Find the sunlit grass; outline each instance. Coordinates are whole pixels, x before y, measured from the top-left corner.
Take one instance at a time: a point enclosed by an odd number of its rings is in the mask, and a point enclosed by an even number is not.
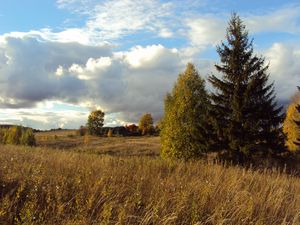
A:
[[[166,162],[157,157],[148,157],[140,156],[126,157],[80,153],[76,152],[41,148],[35,148],[8,146],[0,146],[0,174],[1,178],[0,220],[0,224],[149,224],[300,224],[300,179],[274,171],[255,171],[203,162]]]

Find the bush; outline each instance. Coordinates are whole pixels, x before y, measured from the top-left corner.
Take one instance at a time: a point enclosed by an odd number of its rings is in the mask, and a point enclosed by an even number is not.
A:
[[[113,137],[113,133],[112,129],[109,129],[108,134],[107,132],[107,137]]]
[[[81,127],[77,130],[77,135],[82,136],[84,136],[87,132],[87,127],[83,126],[79,126]]]

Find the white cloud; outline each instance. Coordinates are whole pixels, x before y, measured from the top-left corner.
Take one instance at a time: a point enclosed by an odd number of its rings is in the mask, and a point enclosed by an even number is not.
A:
[[[0,114],[0,124],[13,124],[22,125],[39,129],[66,128],[77,128],[81,125],[84,125],[86,122],[88,114],[88,109],[84,108],[77,105],[69,104],[59,101],[50,101],[46,100],[46,101],[38,103],[35,108],[31,108],[11,109],[9,108],[1,109]]]
[[[143,112],[151,112],[157,120],[162,115],[163,99],[165,95],[171,88],[179,72],[184,68],[183,59],[177,49],[168,49],[161,45],[154,45],[143,47],[137,46],[127,51],[113,53],[109,46],[96,47],[86,46],[76,43],[62,43],[45,41],[41,38],[28,37],[18,38],[6,36],[5,41],[0,46],[0,54],[3,58],[0,62],[0,107],[20,109],[35,107],[46,101],[61,101],[67,103],[77,104],[90,103],[85,105],[91,107],[99,106],[107,113],[114,113],[119,116],[118,120],[135,122]],[[9,59],[10,63],[5,62]],[[48,126],[45,121],[43,124]],[[64,116],[68,114],[60,114]]]
[[[4,60],[0,60],[0,91],[1,97],[5,100],[0,103],[3,107],[31,107],[36,103],[50,98],[58,97],[67,101],[75,101],[79,95],[83,93],[86,88],[86,84],[72,75],[63,75],[64,71],[63,68],[68,68],[73,64],[80,64],[85,63],[90,58],[98,57],[100,55],[104,57],[112,55],[111,50],[108,46],[97,47],[86,46],[75,43],[64,43],[50,42],[43,40],[39,40],[33,37],[16,38],[5,36],[5,42],[0,43],[0,55],[5,55]],[[13,98],[14,101],[8,100]]]
[[[99,74],[104,72],[112,63],[112,59],[109,57],[100,57],[100,58],[93,59],[95,58],[89,58],[85,65],[86,66],[82,66],[77,64],[73,64],[68,70],[71,74],[75,74],[79,79],[84,80],[89,80],[94,78]]]
[[[247,25],[247,29],[249,29],[251,33],[266,32],[283,32],[295,34],[300,32],[300,25],[298,21],[299,21],[300,17],[300,6],[298,5],[294,5],[292,6],[286,7],[275,11],[271,11],[266,13],[262,15],[249,15],[245,17],[245,24]]]
[[[63,74],[63,67],[60,65],[59,65],[55,73],[57,76],[62,76]]]
[[[271,48],[266,51],[265,56],[266,54],[266,59],[270,62],[270,66],[269,70],[270,74],[270,79],[275,81],[276,92],[278,97],[283,101],[287,101],[297,90],[296,86],[300,86],[300,48],[296,48],[290,45],[281,43],[274,43]]]
[[[156,0],[146,0],[142,1],[136,0],[110,0],[96,6],[95,8],[95,12],[91,19],[87,23],[87,27],[91,30],[98,31],[100,35],[110,40],[125,35],[141,30],[157,30],[157,26],[162,26],[161,22],[160,22],[162,18],[168,15],[170,7],[170,4],[162,3]]]
[[[142,1],[136,0],[57,0],[58,7],[79,15],[84,24],[80,27],[70,27],[55,33],[51,28],[23,32],[14,32],[5,34],[0,37],[0,108],[10,108],[5,115],[14,114],[14,118],[6,117],[11,121],[20,121],[24,123],[39,125],[46,127],[62,125],[76,127],[85,122],[86,114],[75,110],[71,110],[60,113],[51,108],[54,101],[81,105],[88,108],[100,107],[107,112],[107,119],[109,124],[119,124],[125,121],[134,122],[145,112],[151,112],[157,120],[162,115],[163,99],[166,92],[170,91],[179,72],[184,69],[184,64],[191,60],[197,65],[202,76],[209,74],[214,69],[213,60],[200,58],[198,53],[218,44],[225,39],[227,18],[223,20],[224,14],[215,15],[202,13],[195,15],[193,7],[202,7],[209,1],[193,1],[187,0],[184,5],[180,0],[169,1],[149,0]],[[300,59],[299,48],[286,44],[277,43],[265,52],[266,57],[270,62],[270,79],[275,81],[278,98],[285,100],[296,90],[295,86],[299,84]],[[243,17],[250,32],[281,32],[299,34],[299,6],[293,6],[259,15],[249,14]],[[164,39],[156,39],[154,45],[135,46],[136,39],[144,43],[144,39],[161,37],[166,38],[169,46],[180,44],[181,49],[173,48],[168,48],[158,43]],[[116,52],[114,46],[104,43],[117,41],[122,42],[133,43],[131,49],[124,45],[125,50]],[[73,126],[72,120],[80,121]],[[34,107],[28,111],[23,108]]]
[[[190,40],[192,45],[197,47],[201,49],[203,49],[209,46],[214,46],[220,43],[221,40],[224,39],[226,30],[226,22],[223,20],[211,17],[198,17],[200,18],[188,19],[186,23],[188,28],[188,34],[187,32],[188,37]]]
[[[100,1],[72,0],[58,0],[57,3],[59,8],[67,9],[72,12],[86,15],[87,18],[85,26],[79,29],[78,28],[68,29],[59,33],[58,38],[66,41],[73,40],[74,36],[78,37],[82,41],[79,43],[94,43],[106,41],[112,41],[139,31],[148,31],[158,36],[168,38],[172,36],[172,32],[165,23],[164,19],[171,15],[172,3],[163,3],[158,0],[145,0],[141,2],[140,0],[107,0],[99,2]]]
[[[107,112],[112,113],[119,113],[123,120],[130,121],[136,121],[136,115],[146,112],[152,112],[157,120],[162,114],[163,99],[167,91],[169,91],[175,80],[179,71],[183,68],[182,59],[176,49],[168,49],[159,44],[145,47],[138,46],[126,52],[120,52],[115,54],[109,58],[104,58],[89,59],[86,64],[81,66],[77,65],[73,70],[74,64],[68,71],[72,71],[76,77],[80,78],[84,77],[88,82],[88,93],[89,99],[94,99],[94,104],[99,105]]]
[[[145,47],[145,48],[141,46],[137,46],[133,48],[128,52],[126,52],[125,57],[125,61],[128,62],[131,67],[135,68],[142,67],[148,67],[146,68],[158,66],[157,65],[158,63],[162,65],[166,63],[165,60],[168,60],[169,55],[174,55],[178,54],[178,50],[176,49],[170,49],[167,53],[165,48],[161,45],[152,45]]]

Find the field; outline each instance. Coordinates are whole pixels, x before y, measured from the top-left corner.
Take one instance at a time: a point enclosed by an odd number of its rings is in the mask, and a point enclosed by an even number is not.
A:
[[[110,138],[82,137],[76,136],[74,131],[63,131],[59,132],[37,133],[37,139],[38,147],[34,148],[17,146],[0,146],[0,224],[133,224],[275,224],[300,224],[300,178],[285,174],[275,170],[267,170],[257,171],[210,162],[198,161],[193,162],[163,161],[159,156],[160,145],[158,137],[116,137]]]
[[[76,135],[76,132],[71,130],[72,131],[67,131],[45,132],[37,133],[36,137],[38,146],[50,148],[68,150],[74,152],[80,152],[101,155],[128,156],[159,156],[160,150],[160,142],[159,137],[125,137],[121,137],[101,138],[93,136],[80,137]]]

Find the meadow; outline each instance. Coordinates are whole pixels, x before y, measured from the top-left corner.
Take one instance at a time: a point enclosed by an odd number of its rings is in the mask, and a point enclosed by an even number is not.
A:
[[[0,146],[0,224],[133,224],[273,224],[300,225],[300,181],[299,177],[274,169],[256,170],[227,165],[211,161],[164,161],[159,157],[160,147],[160,137],[114,137],[110,138],[84,137],[77,136],[74,131],[36,133],[37,147],[30,147],[6,145]]]

